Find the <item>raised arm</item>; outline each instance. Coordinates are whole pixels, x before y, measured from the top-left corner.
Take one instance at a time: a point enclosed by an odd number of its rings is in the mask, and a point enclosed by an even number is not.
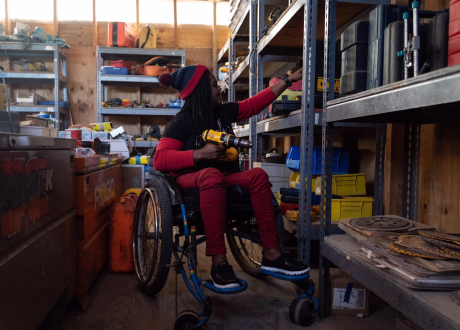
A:
[[[272,86],[265,89],[256,95],[243,101],[238,102],[239,106],[239,110],[237,118],[237,121],[242,121],[247,119],[253,116],[258,114],[275,100],[286,90],[288,86],[284,81],[280,81]],[[302,69],[300,69],[288,77],[288,80],[292,83],[297,81],[302,78]]]

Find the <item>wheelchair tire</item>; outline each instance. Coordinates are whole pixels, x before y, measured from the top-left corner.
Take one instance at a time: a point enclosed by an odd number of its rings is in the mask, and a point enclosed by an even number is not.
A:
[[[173,242],[173,222],[170,197],[166,187],[159,180],[153,179],[147,183],[140,195],[136,207],[133,229],[133,245],[135,269],[142,290],[149,296],[153,296],[160,292],[165,285],[169,272],[169,268],[167,266],[171,261]]]
[[[257,278],[263,278],[267,276],[261,272],[262,251],[262,247],[261,245],[250,241],[246,239],[227,234],[227,241],[232,254],[239,265],[247,274]],[[279,246],[280,251],[284,254],[284,224],[280,209],[275,198],[274,200],[274,208]],[[256,223],[255,217],[249,221]]]

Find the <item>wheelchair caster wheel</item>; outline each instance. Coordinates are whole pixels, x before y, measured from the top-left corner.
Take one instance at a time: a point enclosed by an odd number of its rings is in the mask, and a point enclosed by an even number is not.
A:
[[[295,298],[289,307],[289,317],[291,321],[297,324],[307,327],[311,325],[316,315],[315,309],[315,305],[314,301],[308,298]]]
[[[195,312],[190,310],[186,310],[182,312],[181,312],[176,319],[174,325],[174,330],[190,330],[196,325],[200,323],[200,319],[199,315]]]

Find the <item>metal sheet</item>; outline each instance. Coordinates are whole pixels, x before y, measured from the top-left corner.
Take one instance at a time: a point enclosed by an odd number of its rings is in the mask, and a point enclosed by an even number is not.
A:
[[[340,121],[398,112],[408,110],[415,110],[423,112],[423,108],[439,105],[451,104],[460,102],[460,93],[458,93],[458,87],[460,84],[460,68],[456,66],[445,68],[426,74],[411,78],[402,82],[398,82],[346,97],[333,102],[329,102],[328,106],[331,111],[327,115],[327,122]],[[393,116],[392,120],[396,120],[397,116]]]
[[[404,315],[408,317],[423,329],[429,330],[436,329],[456,329],[460,328],[460,313],[458,313],[458,307],[449,300],[449,292],[435,292],[417,291],[410,289],[400,284],[392,277],[388,271],[371,267],[360,259],[354,257],[353,251],[353,247],[356,248],[357,243],[353,243],[350,238],[342,236],[326,237],[324,245],[324,256],[329,260],[342,269]]]
[[[29,150],[27,151],[1,151],[0,156],[0,253],[33,233],[51,221],[63,215],[75,207],[75,185],[74,150]],[[0,146],[5,142],[12,142],[7,138],[14,135],[0,134]],[[62,139],[43,138],[54,143],[61,142],[68,145],[70,141]],[[28,137],[32,146],[36,141],[40,141],[43,139],[33,139],[36,137]]]
[[[371,216],[373,217],[368,217],[354,218],[349,220],[349,226],[356,230],[379,231],[398,231],[405,230],[409,229],[413,227],[412,223],[400,217],[388,216]]]
[[[122,187],[122,193],[131,188],[139,188],[143,189],[145,184],[145,165],[135,165],[123,164],[122,177],[123,184]]]
[[[460,254],[453,252],[449,252],[446,250],[438,247],[430,243],[426,242],[422,239],[420,235],[403,235],[396,241],[395,245],[399,247],[403,247],[410,252],[413,251],[418,251],[423,254],[427,254],[435,256],[441,258],[446,258],[451,259],[460,260]]]
[[[31,235],[16,246],[6,254],[0,255],[0,324],[2,329],[37,329],[40,324],[65,290],[75,280],[76,266],[75,212],[71,211],[60,218],[52,221],[49,225]]]

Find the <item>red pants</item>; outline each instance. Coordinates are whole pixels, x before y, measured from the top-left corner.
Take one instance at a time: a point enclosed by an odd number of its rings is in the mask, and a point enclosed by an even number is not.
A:
[[[177,178],[177,182],[183,189],[196,188],[200,188],[200,204],[206,237],[206,255],[211,255],[226,254],[226,250],[224,236],[226,221],[226,200],[227,186],[236,185],[250,192],[251,201],[258,225],[259,231],[264,249],[278,248],[276,225],[273,204],[273,196],[271,190],[271,186],[266,173],[260,168],[254,168],[248,171],[233,173],[223,173],[214,168],[207,168],[197,172],[183,174]]]

